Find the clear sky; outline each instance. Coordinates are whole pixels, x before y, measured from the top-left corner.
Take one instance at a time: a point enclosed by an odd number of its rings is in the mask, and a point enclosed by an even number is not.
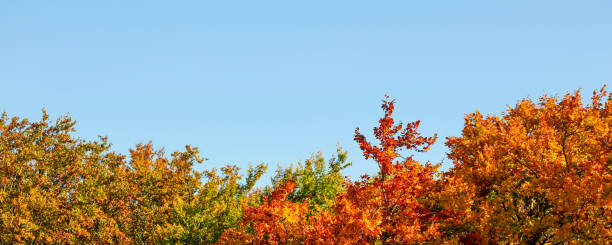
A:
[[[441,138],[431,152],[417,158],[440,163],[445,157],[444,137],[460,134],[465,113],[479,110],[485,113],[499,113],[523,97],[537,98],[544,93],[561,95],[581,87],[587,95],[612,80],[612,1],[300,1],[148,1],[1,1],[0,6],[0,109],[10,115],[38,119],[44,107],[54,117],[69,113],[77,122],[77,136],[93,140],[98,135],[108,135],[114,150],[124,153],[139,142],[150,141],[169,152],[182,149],[185,144],[199,147],[203,156],[210,159],[198,169],[234,164],[245,168],[249,163],[287,164],[301,160],[320,150],[327,156],[335,152],[336,143],[342,145],[355,165],[344,173],[352,177],[375,172],[375,163],[364,160],[352,138],[356,126],[369,133],[381,114],[380,101],[386,93],[396,100],[396,118],[405,121],[421,120],[425,136],[437,132]],[[446,159],[443,168],[453,165]]]

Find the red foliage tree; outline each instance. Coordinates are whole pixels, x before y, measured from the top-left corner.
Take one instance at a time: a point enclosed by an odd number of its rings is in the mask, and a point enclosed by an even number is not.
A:
[[[324,212],[316,218],[312,236],[314,242],[329,242],[338,244],[355,243],[416,243],[428,241],[438,238],[441,234],[438,229],[438,223],[441,213],[433,210],[433,206],[427,199],[428,194],[435,189],[434,175],[437,171],[437,165],[421,164],[409,156],[400,155],[400,150],[411,150],[425,153],[436,140],[436,136],[430,137],[423,137],[418,133],[419,121],[405,124],[401,123],[395,124],[392,115],[395,103],[387,98],[382,105],[384,117],[379,120],[379,126],[374,128],[374,137],[380,141],[380,145],[375,145],[367,141],[365,136],[360,133],[359,128],[355,129],[355,139],[359,144],[366,159],[374,159],[379,167],[378,175],[374,177],[365,176],[359,181],[353,182],[347,181],[347,191],[339,196],[336,204],[332,211]]]

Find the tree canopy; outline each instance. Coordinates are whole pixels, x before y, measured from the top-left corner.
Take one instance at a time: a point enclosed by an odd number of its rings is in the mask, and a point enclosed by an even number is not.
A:
[[[378,166],[378,173],[352,180],[342,175],[342,171],[351,165],[346,151],[338,147],[336,154],[327,159],[319,152],[304,161],[288,166],[279,166],[269,185],[258,188],[256,184],[268,168],[266,164],[251,165],[243,177],[235,165],[196,171],[196,166],[205,162],[196,147],[186,146],[184,150],[168,154],[149,143],[136,145],[127,156],[111,151],[108,139],[84,140],[74,136],[74,121],[66,116],[51,121],[45,110],[40,121],[8,117],[5,112],[0,118],[0,244],[335,244],[608,244],[612,239],[612,99],[605,88],[594,92],[589,103],[584,104],[580,90],[558,97],[544,95],[537,101],[523,99],[499,115],[483,115],[478,111],[467,114],[461,135],[445,139],[453,165],[448,171],[439,171],[439,165],[415,160],[410,153],[425,152],[438,140],[437,135],[426,137],[418,132],[420,121],[401,123],[392,118],[396,103],[387,96],[382,102],[383,115],[373,130],[374,141],[369,141],[358,127],[353,135],[364,156]]]

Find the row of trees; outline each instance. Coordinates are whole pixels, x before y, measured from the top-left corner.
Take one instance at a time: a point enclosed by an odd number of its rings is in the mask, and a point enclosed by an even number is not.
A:
[[[0,119],[0,243],[119,244],[183,243],[190,244],[413,244],[417,243],[516,244],[610,243],[612,236],[612,96],[604,88],[593,93],[591,104],[583,105],[580,91],[559,98],[544,96],[537,103],[526,99],[499,115],[484,116],[478,112],[467,114],[461,136],[446,138],[454,166],[446,172],[438,171],[439,165],[419,162],[412,158],[410,151],[425,152],[438,138],[419,135],[419,121],[404,124],[393,120],[394,101],[385,98],[382,107],[384,114],[374,132],[377,143],[369,141],[357,128],[354,136],[366,159],[373,159],[380,169],[377,174],[352,180],[343,177],[341,171],[350,165],[346,152],[339,148],[337,154],[326,160],[320,152],[302,163],[278,169],[270,187],[253,188],[267,168],[262,164],[249,167],[246,176],[239,175],[236,165],[199,172],[192,168],[203,161],[196,148],[189,147],[168,157],[150,144],[140,144],[130,151],[129,157],[112,152],[106,138],[91,142],[74,137],[74,121],[65,116],[52,122],[44,112],[41,121],[33,122],[3,115]]]

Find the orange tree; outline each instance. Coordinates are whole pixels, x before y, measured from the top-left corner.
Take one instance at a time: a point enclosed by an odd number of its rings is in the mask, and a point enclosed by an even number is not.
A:
[[[468,114],[465,119],[465,126],[461,136],[448,138],[447,144],[451,151],[449,155],[456,165],[443,177],[447,187],[443,205],[464,215],[461,224],[455,230],[459,240],[465,243],[521,243],[526,244],[565,243],[608,243],[612,238],[612,118],[612,99],[603,87],[593,95],[591,104],[584,105],[579,91],[560,98],[544,96],[537,103],[524,99],[500,116],[492,115],[485,117],[478,112]]]
[[[339,195],[333,208],[313,218],[313,224],[309,232],[309,242],[316,243],[352,244],[356,243],[405,244],[412,244],[433,241],[441,236],[438,227],[438,220],[446,215],[428,200],[429,193],[435,189],[434,175],[437,171],[437,165],[421,164],[409,156],[400,156],[400,150],[411,150],[425,153],[435,141],[437,136],[429,137],[423,137],[417,131],[420,121],[405,124],[401,123],[395,124],[392,115],[394,108],[394,101],[384,100],[382,107],[385,116],[379,120],[379,126],[374,128],[374,136],[380,141],[380,145],[372,145],[356,128],[355,137],[366,159],[374,159],[378,165],[379,171],[377,175],[373,177],[364,176],[360,181],[346,183],[346,191]]]
[[[237,228],[232,228],[225,231],[220,241],[221,244],[297,244],[304,243],[306,238],[306,231],[309,224],[306,215],[308,212],[308,203],[304,202],[298,203],[288,200],[287,195],[295,189],[295,182],[285,182],[284,184],[276,186],[273,192],[265,199],[261,205],[255,206],[246,206],[243,217]]]
[[[202,173],[194,171],[191,166],[202,161],[196,148],[186,147],[185,151],[174,152],[170,158],[164,156],[163,151],[153,149],[151,144],[141,144],[131,151],[129,161],[123,156],[110,151],[110,145],[104,137],[97,141],[87,141],[73,137],[74,121],[68,117],[62,117],[53,123],[43,111],[43,119],[37,122],[31,122],[26,119],[8,118],[4,113],[0,118],[0,244],[44,243],[59,244],[107,244],[182,243],[206,243],[216,241],[226,229],[236,226],[242,216],[243,205],[255,182],[265,171],[265,165],[258,165],[250,169],[245,182],[241,183],[237,168],[232,166],[224,167],[220,176],[215,169]]]
[[[26,119],[13,118],[9,119],[4,113],[0,119],[0,244],[25,243],[126,243],[132,241],[123,231],[120,223],[115,219],[129,212],[123,195],[114,195],[120,192],[124,168],[123,157],[108,151],[110,144],[103,138],[99,141],[85,141],[71,137],[74,121],[67,117],[59,118],[55,123],[49,120],[47,115],[43,110],[43,119],[37,122],[30,122]]]
[[[385,114],[379,121],[379,126],[374,128],[375,137],[381,142],[379,147],[368,142],[357,128],[354,138],[360,145],[365,157],[374,159],[380,168],[378,174],[373,177],[364,176],[360,181],[344,181],[343,191],[338,192],[333,203],[326,208],[312,212],[307,204],[310,198],[303,199],[299,191],[292,196],[295,190],[295,181],[301,181],[292,174],[287,175],[280,171],[281,176],[289,181],[280,181],[270,196],[259,206],[246,208],[244,218],[237,229],[228,230],[224,235],[222,242],[233,244],[243,242],[260,244],[264,243],[277,244],[295,243],[314,244],[368,244],[372,243],[383,244],[410,244],[428,242],[434,242],[441,237],[438,220],[449,215],[434,202],[430,201],[430,193],[436,190],[434,175],[437,171],[437,165],[421,164],[409,156],[400,156],[400,150],[427,151],[437,137],[423,137],[417,132],[419,121],[406,124],[395,124],[392,115],[394,108],[394,101],[384,100],[382,107]],[[300,184],[302,191],[316,188],[316,186]],[[311,179],[307,171],[302,176],[302,181]],[[294,203],[290,198],[296,198]]]

